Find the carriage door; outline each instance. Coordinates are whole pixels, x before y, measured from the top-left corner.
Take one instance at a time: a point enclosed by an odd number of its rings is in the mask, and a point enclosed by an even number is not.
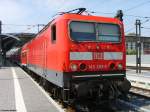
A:
[[[45,40],[43,44],[43,76],[46,77],[47,73],[47,68],[46,70],[47,66],[47,41]]]
[[[23,53],[23,57],[25,58],[25,63],[28,64],[28,50]]]

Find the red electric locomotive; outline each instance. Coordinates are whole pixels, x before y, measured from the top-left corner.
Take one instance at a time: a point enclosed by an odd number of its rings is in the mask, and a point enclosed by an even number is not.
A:
[[[38,33],[36,37],[22,47],[21,56],[21,63],[26,67],[48,81],[53,85],[53,89],[58,96],[62,98],[64,102],[67,102],[76,99],[88,97],[88,98],[99,99],[103,98],[107,99],[116,98],[118,95],[127,93],[130,88],[130,83],[126,80],[125,76],[126,72],[126,59],[125,40],[123,23],[117,18],[100,17],[98,16],[84,15],[80,14],[85,10],[80,8],[77,14],[67,12],[69,13],[64,13],[45,26],[45,28]]]

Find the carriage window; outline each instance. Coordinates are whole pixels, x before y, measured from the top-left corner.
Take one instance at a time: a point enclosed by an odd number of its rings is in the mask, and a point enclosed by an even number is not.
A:
[[[53,25],[51,28],[51,38],[53,44],[56,40],[56,25]]]
[[[22,55],[22,57],[26,57],[26,52],[23,52]]]
[[[119,42],[120,40],[120,35],[119,26],[118,25],[110,24],[98,24],[98,40],[99,40],[103,42]]]
[[[96,40],[96,34],[94,30],[94,23],[82,22],[72,22],[70,25],[71,38],[76,41],[92,41]]]

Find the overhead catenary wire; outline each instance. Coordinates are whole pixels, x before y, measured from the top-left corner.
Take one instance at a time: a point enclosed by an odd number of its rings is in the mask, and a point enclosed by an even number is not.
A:
[[[127,12],[136,8],[138,8],[146,4],[150,3],[150,0],[148,1],[146,1],[136,5],[132,7],[125,10],[123,11]]]
[[[38,25],[42,26],[46,26],[43,24],[1,24],[4,25],[17,26],[40,26]],[[98,13],[102,14],[113,15],[111,14],[115,15],[117,13],[111,12],[105,12],[95,11],[91,11],[87,10],[87,12],[92,13]],[[133,17],[134,17],[138,18],[136,17],[141,18],[150,19],[150,16],[141,16],[137,15],[127,14],[124,13],[124,16]],[[58,12],[58,14],[61,13],[63,12]],[[150,0],[148,1],[146,2],[150,2]],[[145,1],[144,3],[146,3]],[[104,1],[104,3],[105,3],[105,2]]]
[[[24,31],[22,32],[26,32],[30,30],[36,26],[31,26],[33,27],[29,27]]]
[[[131,28],[125,31],[125,33],[127,33],[135,29],[135,27],[131,27]],[[141,22],[141,24],[144,24],[150,21],[150,19],[146,19],[145,21]],[[140,27],[144,29],[148,29],[150,28]]]
[[[135,27],[131,27],[131,28],[125,31],[125,33],[127,33],[135,29]]]
[[[3,24],[1,25],[10,26],[34,26],[43,25],[44,26],[46,24],[29,24],[31,25],[27,24]]]
[[[93,13],[102,14],[111,15],[115,15],[117,13],[111,12],[105,12],[93,11],[89,11],[87,12],[91,13],[95,14]],[[149,18],[150,18],[150,16],[142,16],[129,14],[124,13],[124,16],[130,17],[141,18],[146,18],[144,19]]]
[[[30,31],[31,30],[36,27],[37,27],[37,28],[39,32],[40,27],[44,27],[46,25],[44,24],[29,24],[31,25],[27,24],[1,24],[4,26],[11,26],[15,27],[13,26],[18,27],[27,27],[26,30],[22,31],[25,32]]]
[[[148,29],[149,31],[150,28],[146,27],[140,27],[143,29]]]
[[[132,15],[124,14],[124,16],[132,17],[139,18],[146,18],[144,19],[150,18],[149,16],[144,16]]]
[[[26,31],[30,29],[30,30],[36,27],[39,27],[39,25],[41,26],[41,25],[45,26],[43,25],[45,24],[3,24],[1,25],[9,26],[13,26],[24,27],[28,27]],[[149,16],[145,16],[133,15],[129,14],[131,15],[127,14],[124,14],[124,16],[131,17],[139,18],[146,19],[148,19],[142,23],[142,24],[149,21],[150,17]],[[88,11],[86,12],[93,13],[98,13],[103,14],[114,15],[117,13],[111,12],[106,12],[92,11]],[[134,29],[134,27],[131,28],[127,30],[126,31],[125,33],[130,31]],[[150,1],[146,1],[149,3]],[[144,1],[144,3],[145,3],[145,2]],[[143,6],[143,3],[142,4]],[[138,3],[138,5],[139,5],[139,4]],[[30,27],[30,28],[29,29],[29,27]]]
[[[144,24],[150,21],[150,19],[147,19],[140,24]]]

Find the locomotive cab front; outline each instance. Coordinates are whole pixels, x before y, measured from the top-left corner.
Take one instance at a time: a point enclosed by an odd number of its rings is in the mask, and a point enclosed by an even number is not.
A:
[[[123,26],[121,22],[119,20],[115,19],[106,19],[104,22],[104,18],[100,18],[94,21],[94,20],[84,20],[84,16],[83,15],[83,20],[70,20],[69,22],[68,29],[69,29],[68,33],[69,53],[69,60],[68,71],[71,72],[80,72],[89,74],[90,72],[94,73],[95,72],[104,72],[98,75],[104,75],[104,76],[109,74],[113,76],[117,76],[119,75],[124,77],[125,73],[126,66],[125,65],[125,39],[123,33]],[[114,75],[113,74],[109,73],[114,73]]]

